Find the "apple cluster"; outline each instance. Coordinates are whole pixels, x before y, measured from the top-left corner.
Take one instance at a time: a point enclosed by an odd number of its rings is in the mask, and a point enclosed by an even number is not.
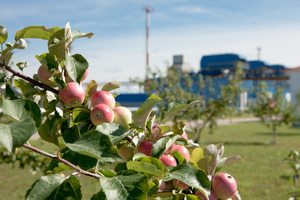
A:
[[[190,158],[190,153],[188,149],[184,146],[173,143],[165,152],[160,158],[159,160],[167,167],[171,166],[174,167],[178,164],[175,158],[172,154],[177,151],[181,154],[187,163],[189,162]],[[152,130],[152,134],[153,138],[151,141],[149,140],[142,141],[136,148],[136,152],[142,153],[146,155],[152,157],[151,153],[153,145],[159,138],[169,135],[174,134],[172,131],[161,135],[158,134],[159,130],[158,125],[154,125]],[[166,183],[163,181],[160,182],[159,188],[160,190],[164,190],[171,185],[173,188],[178,189],[187,189],[189,186],[181,181],[174,179],[170,183]],[[184,133],[180,136],[183,138],[187,140],[188,140],[188,137],[186,132],[182,132]]]
[[[91,110],[90,115],[91,122],[96,126],[97,126],[103,123],[116,123],[128,129],[131,127],[129,125],[132,121],[132,113],[128,108],[121,106],[117,106],[114,95],[107,91],[100,90],[93,93],[90,99]],[[201,191],[195,191],[195,195],[207,200],[213,200],[222,199],[227,200],[233,198],[237,195],[237,185],[235,179],[230,174],[224,173],[220,173],[210,177],[212,187],[211,188],[209,199],[207,199]],[[86,93],[81,83],[79,84],[71,79],[67,73],[65,73],[66,88],[59,89],[59,99],[67,106],[73,108],[82,105],[86,98]],[[129,145],[127,146],[122,146],[118,148],[119,153],[125,160],[129,161],[132,157],[134,153],[142,153],[148,156],[152,157],[152,147],[156,141],[163,137],[174,134],[172,131],[162,134],[160,134],[159,124],[153,126],[151,136],[151,140],[145,140],[139,143],[136,149]],[[178,165],[177,161],[172,154],[178,152],[185,160],[187,164],[190,160],[190,152],[185,146],[173,143],[164,153],[159,159],[166,167],[174,167]],[[47,66],[42,65],[38,70],[37,76],[42,83],[52,87],[58,87],[51,79],[56,73],[59,74],[56,70],[49,70]],[[160,180],[159,189],[161,191],[177,189],[186,190],[190,186],[177,179],[166,182]],[[188,134],[184,131],[181,137],[188,141]],[[86,79],[88,72],[88,68],[82,77],[81,82]]]
[[[113,94],[109,92],[100,90],[94,93],[91,98],[91,104],[92,108],[90,116],[92,123],[97,126],[103,123],[111,123],[113,122],[121,125],[126,128],[129,128],[129,123],[130,125],[132,119],[132,115],[131,111],[127,108],[122,106],[116,106],[115,98]],[[59,98],[66,106],[74,108],[83,104],[85,100],[85,91],[81,83],[79,84],[71,79],[71,78],[66,71],[65,75],[66,87],[59,90]],[[49,70],[47,66],[41,65],[38,70],[37,76],[41,82],[49,86],[53,87],[57,87],[54,82],[51,81],[51,77],[58,73],[57,70]],[[82,83],[87,77],[89,72],[88,67],[81,80]]]
[[[196,191],[195,195],[200,197],[205,200],[214,200],[221,199],[228,200],[232,198],[236,195],[238,195],[237,190],[237,184],[233,176],[227,173],[220,173],[213,176],[209,176],[210,178],[212,187],[211,188],[209,199],[207,199],[201,191]],[[177,162],[175,158],[172,154],[177,151],[183,156],[187,163],[188,163],[190,159],[190,155],[189,150],[184,146],[173,143],[166,151],[159,159],[166,167],[172,166],[173,167],[177,166]],[[153,145],[159,138],[169,135],[174,134],[173,132],[170,132],[159,135],[159,130],[158,125],[155,125],[152,130],[152,140],[146,140],[141,142],[137,147],[135,151],[136,152],[142,153],[146,155],[152,157],[151,153]],[[181,181],[176,179],[172,180],[168,182],[160,181],[159,186],[159,190],[163,191],[166,190],[179,189],[186,190],[190,186]],[[184,132],[181,137],[188,140],[187,132]]]

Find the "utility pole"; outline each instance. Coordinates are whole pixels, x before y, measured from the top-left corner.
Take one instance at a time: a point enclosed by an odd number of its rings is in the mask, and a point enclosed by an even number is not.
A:
[[[149,7],[144,8],[144,9],[146,13],[146,80],[148,80],[148,76],[150,67],[149,62],[149,40],[150,24],[150,12],[152,12],[152,8],[148,6]]]
[[[260,60],[261,58],[261,47],[257,47],[257,52],[258,52],[257,56],[257,60]]]

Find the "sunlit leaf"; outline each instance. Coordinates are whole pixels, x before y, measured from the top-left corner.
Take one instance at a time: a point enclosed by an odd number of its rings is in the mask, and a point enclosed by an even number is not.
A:
[[[89,65],[87,61],[83,56],[79,54],[77,54],[70,56],[71,55],[66,55],[66,61],[65,66],[68,74],[70,78],[78,83],[80,83],[83,76]]]
[[[196,188],[204,192],[204,193],[208,200],[208,196],[210,192],[211,184],[205,172],[199,169],[198,169],[186,164],[182,164],[184,165],[179,165],[175,167],[172,169],[164,180],[166,181],[174,179],[177,179],[192,187]]]
[[[120,88],[120,83],[117,81],[111,81],[113,82],[109,82],[104,85],[101,90],[104,91],[110,91],[115,89]]]
[[[172,102],[165,107],[162,112],[161,117],[161,121],[168,117],[176,114],[176,113],[180,111],[201,103],[203,101],[197,100],[178,100],[174,102]]]
[[[5,43],[8,37],[8,32],[6,28],[0,25],[0,44],[1,44]]]
[[[52,34],[60,29],[59,27],[55,27],[51,28],[44,26],[28,26],[23,29],[18,31],[15,35],[15,40],[17,41],[21,38],[36,38],[48,40]]]
[[[81,154],[86,155],[108,162],[124,161],[122,157],[119,155],[117,150],[113,145],[111,141],[108,136],[100,132],[95,130],[85,134],[80,139],[73,143],[67,143],[67,146],[73,151],[77,152]]]
[[[147,177],[139,173],[130,173],[128,174],[124,173],[124,174],[116,176],[117,177],[101,177],[100,179],[100,183],[101,187],[102,187],[107,199],[114,200],[126,199],[139,200],[146,200],[147,198],[148,184]]]
[[[152,111],[152,110],[159,101],[161,101],[161,97],[160,99],[156,94],[152,94],[141,106],[135,113],[133,116],[133,124],[138,127],[140,128],[144,128],[146,125],[148,118]]]

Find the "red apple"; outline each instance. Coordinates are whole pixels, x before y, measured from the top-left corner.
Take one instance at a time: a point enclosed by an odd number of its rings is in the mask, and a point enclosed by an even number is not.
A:
[[[184,190],[188,188],[190,186],[181,181],[177,179],[173,179],[172,182],[174,188],[176,189],[180,189],[180,188]]]
[[[103,123],[109,123],[113,122],[114,116],[113,110],[108,106],[104,104],[98,104],[92,109],[91,114],[91,120],[94,125],[97,126]]]
[[[40,81],[45,84],[51,87],[56,87],[59,85],[54,83],[49,80],[50,78],[53,74],[54,73],[50,71],[47,66],[41,65],[38,70],[37,75]]]
[[[118,124],[119,124],[128,129],[129,127],[129,125],[132,121],[132,115],[131,111],[128,108],[121,106],[117,107],[116,106],[113,110],[114,114],[114,122]]]
[[[190,158],[190,154],[188,150],[185,146],[179,145],[175,145],[171,151],[170,153],[173,153],[177,151],[185,158],[186,162],[189,162]]]
[[[151,151],[152,151],[153,143],[152,141],[144,141],[142,142],[137,146],[136,151],[137,152],[145,154],[147,156],[152,156]]]
[[[115,106],[115,99],[113,95],[109,92],[105,91],[99,91],[95,92],[92,96],[91,101],[93,107],[94,107],[99,104],[104,104],[108,106],[113,109]]]
[[[87,68],[83,76],[84,77],[82,77],[80,82],[83,82],[87,77],[89,73],[89,68]],[[66,82],[72,82],[75,80],[72,80],[70,76],[69,76],[67,72],[66,73]]]
[[[69,82],[65,88],[59,90],[59,97],[63,103],[64,102],[67,106],[71,107],[75,107],[80,105],[84,102],[85,96],[85,92],[83,87],[77,83],[75,82]]]
[[[212,191],[214,190],[210,190],[210,195],[208,200],[213,200],[217,200],[217,198],[214,192]],[[195,195],[201,197],[203,200],[207,200],[207,198],[205,196],[202,192],[198,190],[195,194]]]
[[[237,184],[235,179],[234,178],[234,177],[227,173],[220,173],[214,176],[213,177],[211,182],[212,184],[212,189],[215,193],[218,198],[225,199],[231,198],[235,193],[237,190]]]
[[[167,167],[170,166],[175,166],[173,167],[177,166],[177,164],[176,160],[172,155],[166,154],[164,156],[163,154],[159,160]]]
[[[165,181],[159,180],[159,184],[158,187],[159,191],[164,191],[166,189],[167,185]]]

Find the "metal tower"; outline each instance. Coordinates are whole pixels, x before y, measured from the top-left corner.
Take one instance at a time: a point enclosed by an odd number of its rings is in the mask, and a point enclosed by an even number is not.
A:
[[[149,39],[150,23],[150,14],[148,13],[152,12],[153,9],[152,8],[148,6],[149,7],[144,8],[144,9],[146,13],[146,79],[148,79],[149,69],[150,69],[149,60]]]

